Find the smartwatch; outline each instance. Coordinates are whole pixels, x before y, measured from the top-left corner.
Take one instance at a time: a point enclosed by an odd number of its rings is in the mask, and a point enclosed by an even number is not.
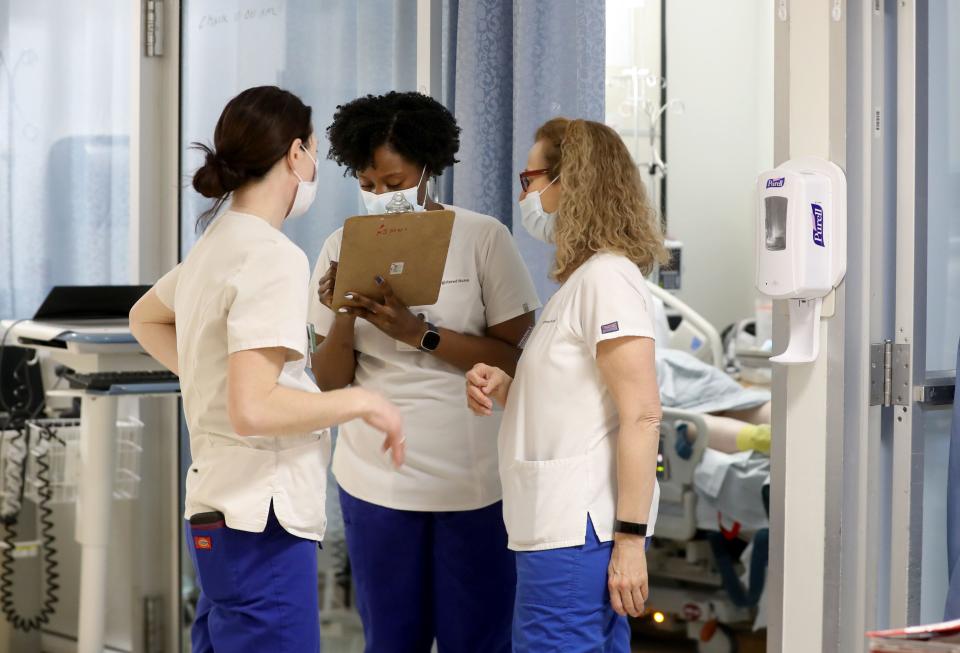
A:
[[[647,532],[647,524],[643,524],[618,520],[615,520],[614,528],[614,532],[632,535],[642,536],[646,536]]]
[[[436,327],[429,322],[426,322],[427,329],[421,339],[418,349],[423,352],[430,353],[435,351],[438,347],[440,343],[440,334]]]

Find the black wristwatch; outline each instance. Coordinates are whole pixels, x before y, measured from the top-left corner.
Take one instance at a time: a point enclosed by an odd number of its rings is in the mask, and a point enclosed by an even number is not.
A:
[[[440,333],[434,325],[428,322],[426,322],[427,329],[421,339],[418,349],[423,352],[430,353],[435,351],[438,347],[440,343]]]
[[[615,520],[614,532],[618,533],[641,536],[646,536],[647,532],[647,524]]]

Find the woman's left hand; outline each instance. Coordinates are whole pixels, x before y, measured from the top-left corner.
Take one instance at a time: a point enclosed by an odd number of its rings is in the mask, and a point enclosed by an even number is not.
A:
[[[412,313],[395,295],[389,283],[380,276],[375,279],[384,294],[384,301],[381,303],[354,292],[349,292],[344,297],[354,305],[341,308],[340,312],[365,319],[385,334],[396,340],[413,347],[419,347],[426,328],[425,322]]]
[[[608,585],[612,608],[621,616],[639,617],[643,615],[649,592],[647,567],[645,555],[645,538],[641,536],[616,534],[611,558],[608,569]]]

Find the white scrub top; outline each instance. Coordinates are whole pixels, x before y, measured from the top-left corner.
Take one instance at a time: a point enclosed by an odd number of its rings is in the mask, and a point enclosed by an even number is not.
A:
[[[601,542],[612,540],[617,498],[616,450],[619,426],[618,409],[597,367],[596,352],[599,341],[631,336],[655,338],[651,296],[639,267],[623,256],[607,253],[593,256],[570,276],[548,303],[525,348],[508,399],[499,436],[500,473],[503,487],[504,515],[511,549],[521,552],[584,545],[588,513]],[[655,484],[648,522],[648,535],[653,533],[659,499],[659,486]],[[648,474],[654,476],[653,459]],[[625,474],[640,472],[620,469]]]
[[[360,419],[340,426],[332,469],[342,489],[363,500],[392,509],[423,511],[458,511],[478,509],[495,503],[502,497],[497,469],[497,434],[500,420],[474,416],[466,406],[464,373],[432,355],[396,342],[364,319],[355,320],[355,348],[358,353],[354,384],[384,395],[401,408],[407,452],[404,465],[397,470],[381,450],[382,439]],[[457,207],[444,207],[455,212],[455,220],[438,303],[409,309],[439,327],[474,336],[484,336],[486,329],[540,308],[535,288],[508,229],[496,219]],[[334,233],[324,244],[310,283],[311,295],[309,317],[319,335],[327,335],[334,321],[334,313],[317,299],[318,280],[327,272],[331,261],[338,261],[343,229]]]
[[[287,360],[279,380],[280,385],[310,392],[320,392],[305,372],[307,306],[304,300],[310,271],[305,254],[282,233],[257,216],[228,211],[213,222],[182,263],[158,281],[155,291],[161,301],[175,312],[180,381],[193,461],[187,474],[185,519],[199,512],[222,511],[229,528],[260,533],[266,526],[271,500],[279,523],[293,535],[321,541],[326,526],[325,509],[326,470],[330,456],[329,431],[279,437],[237,435],[230,422],[227,406],[228,355],[236,351],[278,347],[287,349]]]

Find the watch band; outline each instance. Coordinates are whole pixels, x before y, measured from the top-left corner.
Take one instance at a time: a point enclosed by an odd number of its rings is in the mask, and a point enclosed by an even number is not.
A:
[[[615,520],[614,532],[632,535],[642,536],[646,536],[647,532],[647,524],[644,524],[619,520]]]

